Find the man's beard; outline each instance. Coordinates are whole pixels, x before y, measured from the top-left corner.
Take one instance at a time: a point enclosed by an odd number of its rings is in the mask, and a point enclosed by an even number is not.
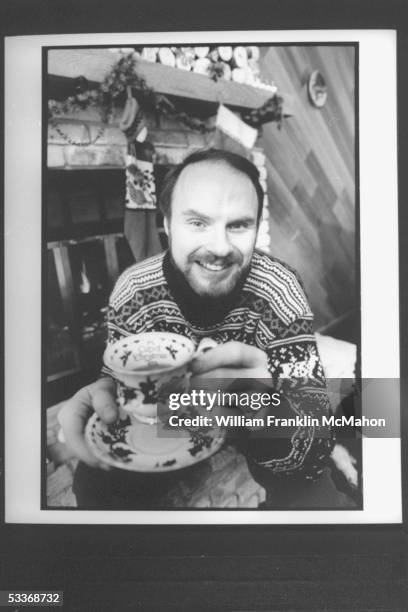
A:
[[[218,257],[213,254],[205,252],[200,254],[192,254],[188,257],[185,269],[181,269],[171,256],[172,264],[193,292],[201,298],[209,302],[220,302],[225,299],[236,295],[242,289],[249,271],[250,263],[243,267],[243,258],[240,252],[235,252],[231,253],[224,258]],[[220,271],[206,271],[205,265],[219,267]],[[196,277],[202,274],[205,277],[207,273],[210,280],[206,283]],[[212,274],[214,274],[214,278],[210,279]]]

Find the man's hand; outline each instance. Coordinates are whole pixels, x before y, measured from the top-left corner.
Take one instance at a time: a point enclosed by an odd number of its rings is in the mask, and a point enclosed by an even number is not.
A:
[[[191,383],[193,388],[214,391],[215,383],[217,389],[222,391],[255,392],[257,385],[253,380],[245,382],[245,379],[271,380],[271,375],[268,369],[267,356],[261,349],[235,341],[230,341],[205,352],[194,359],[191,365],[192,374]],[[249,407],[240,407],[243,413],[252,416],[262,417],[268,412],[268,407],[263,407],[256,412]],[[216,410],[220,414],[228,414],[228,407],[219,405]],[[218,379],[216,383],[213,379]]]
[[[58,419],[63,431],[67,445],[76,457],[87,464],[92,467],[99,467],[106,470],[110,469],[108,465],[99,461],[92,453],[89,449],[84,436],[84,431],[86,423],[93,409],[105,423],[110,424],[116,421],[118,414],[118,410],[115,398],[115,384],[113,380],[109,378],[102,378],[91,384],[82,388],[70,399],[63,406],[58,416]]]
[[[196,386],[200,379],[211,378],[238,379],[244,378],[271,379],[271,377],[268,367],[266,354],[259,348],[235,341],[231,341],[220,345],[198,356],[192,361],[191,368],[193,375],[192,383]]]

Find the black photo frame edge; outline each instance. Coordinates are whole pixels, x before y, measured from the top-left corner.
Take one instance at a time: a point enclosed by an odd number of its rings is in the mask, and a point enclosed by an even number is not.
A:
[[[49,123],[48,110],[46,103],[49,85],[45,76],[48,72],[49,52],[60,49],[102,49],[109,48],[108,44],[70,44],[62,46],[41,44],[42,96],[42,166],[41,170],[42,212],[42,279],[41,296],[42,307],[41,354],[42,383],[41,388],[41,402],[42,410],[47,404],[47,331],[46,327],[47,301],[47,251],[48,229],[45,203],[47,199],[47,132]],[[353,41],[328,41],[324,39],[318,41],[318,46],[327,47],[348,47],[353,49],[355,60],[354,75],[355,85],[355,107],[354,120],[356,137],[354,146],[355,160],[355,199],[356,203],[355,218],[355,231],[354,250],[356,267],[355,298],[357,311],[361,313],[361,267],[360,222],[359,135],[359,61],[360,43]],[[46,436],[46,415],[42,411],[41,418],[41,510],[51,510],[55,512],[67,510],[74,512],[83,510],[90,515],[101,508],[74,508],[67,506],[61,506],[51,507],[47,503]],[[361,315],[356,330],[356,343],[357,347],[356,364],[356,372],[361,372]],[[298,46],[313,47],[317,42],[299,40],[293,43],[278,42],[265,45],[273,47]],[[164,514],[168,511],[181,512],[189,512],[194,522],[194,512],[199,512],[200,508],[163,508]],[[230,509],[218,507],[205,510],[206,512],[222,514]],[[343,510],[351,512],[364,509],[364,502],[362,498],[357,507]],[[323,507],[316,510],[322,513],[336,509]],[[235,508],[234,512],[246,512],[248,508]],[[305,510],[302,508],[296,508],[295,512]],[[117,510],[110,511],[114,517]],[[153,42],[145,46],[154,46]],[[259,42],[261,48],[265,43]],[[219,44],[214,39],[213,44]],[[131,508],[124,511],[131,512]]]
[[[45,581],[39,588],[60,588],[64,581],[64,565],[72,556],[85,557],[92,552],[116,554],[123,558],[168,557],[177,542],[177,556],[184,560],[185,578],[191,577],[189,558],[209,555],[220,568],[224,567],[228,557],[239,559],[240,575],[244,581],[248,574],[244,562],[252,557],[265,558],[291,551],[296,557],[306,553],[348,555],[368,554],[393,556],[396,563],[406,557],[408,520],[408,418],[406,411],[408,396],[408,263],[408,245],[405,239],[408,231],[408,211],[403,204],[408,198],[408,179],[404,170],[408,156],[408,120],[403,111],[408,105],[408,86],[406,72],[408,53],[408,28],[401,1],[388,2],[387,15],[381,10],[382,2],[337,3],[331,10],[321,0],[309,3],[310,15],[291,13],[291,6],[279,7],[281,14],[270,18],[271,23],[258,17],[258,26],[251,20],[239,21],[242,5],[232,18],[221,8],[216,20],[216,29],[210,14],[211,2],[199,25],[190,11],[173,12],[170,20],[166,10],[160,15],[147,6],[138,29],[143,31],[212,29],[225,30],[240,29],[238,23],[245,23],[247,29],[372,28],[388,28],[397,30],[398,102],[398,149],[399,245],[401,392],[401,428],[403,521],[401,525],[271,526],[241,525],[231,526],[213,525],[199,526],[151,525],[147,526],[31,525],[2,524],[0,530],[1,539],[0,558],[2,566],[6,559],[19,568],[20,588],[34,588],[33,583],[42,574]],[[83,3],[81,12],[73,1],[54,4],[55,10],[47,12],[51,5],[49,1],[37,0],[35,12],[29,10],[29,3],[21,0],[6,3],[3,19],[3,36],[34,33],[72,32],[72,19],[81,24],[75,31],[126,31],[118,23],[106,9],[102,18],[107,27],[101,27],[101,19],[92,22],[86,8],[94,2]],[[31,574],[27,570],[34,557],[39,562]],[[272,4],[260,2],[259,14]],[[2,581],[0,588],[17,588]],[[130,3],[122,1],[118,4],[130,10]],[[4,477],[1,495],[4,509]],[[103,533],[104,542],[96,543]],[[120,13],[117,1],[114,10]],[[144,4],[138,3],[139,11]]]

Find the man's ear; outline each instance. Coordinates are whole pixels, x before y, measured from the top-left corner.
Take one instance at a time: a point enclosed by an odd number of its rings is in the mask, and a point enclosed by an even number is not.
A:
[[[169,234],[169,224],[168,217],[166,216],[164,216],[163,220],[163,224],[165,232],[168,237]]]

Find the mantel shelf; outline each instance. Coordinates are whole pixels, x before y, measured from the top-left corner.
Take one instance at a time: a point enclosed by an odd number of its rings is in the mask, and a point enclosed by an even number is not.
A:
[[[139,59],[137,63],[139,74],[145,79],[148,86],[160,93],[231,106],[239,108],[250,109],[258,108],[271,96],[271,92],[251,86],[221,79],[216,82],[207,76]],[[83,75],[88,81],[100,83],[118,59],[116,55],[105,49],[59,49],[48,51],[48,74],[72,79]],[[285,117],[293,114],[293,99],[291,95],[279,92],[284,100],[283,110]]]

